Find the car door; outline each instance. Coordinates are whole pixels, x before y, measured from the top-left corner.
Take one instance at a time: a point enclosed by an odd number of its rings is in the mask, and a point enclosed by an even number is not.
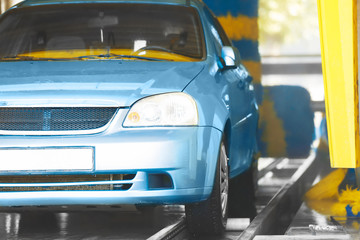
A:
[[[250,165],[251,156],[253,149],[253,138],[256,136],[251,136],[252,132],[251,130],[252,110],[252,100],[253,96],[251,91],[252,87],[249,74],[242,64],[238,64],[237,68],[229,69],[220,69],[217,76],[227,87],[227,96],[224,98],[229,110],[231,125],[231,134],[229,154],[230,176],[234,176],[243,171]],[[231,41],[229,40],[219,22],[209,9],[205,9],[205,13],[210,23],[210,30],[213,38],[217,56],[220,61],[221,58],[221,51],[224,46],[232,46]]]

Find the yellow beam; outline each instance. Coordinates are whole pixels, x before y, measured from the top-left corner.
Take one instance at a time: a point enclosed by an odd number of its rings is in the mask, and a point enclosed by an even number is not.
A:
[[[325,96],[330,155],[331,161],[331,166],[337,168],[354,168],[359,167],[359,134],[358,83],[357,48],[357,9],[356,0],[318,0],[318,8],[321,40],[322,62],[325,91]]]

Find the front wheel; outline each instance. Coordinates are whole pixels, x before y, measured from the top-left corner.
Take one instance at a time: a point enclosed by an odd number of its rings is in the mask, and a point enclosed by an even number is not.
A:
[[[228,198],[229,182],[228,159],[224,142],[222,140],[220,147],[213,190],[210,196],[207,200],[197,203],[189,204],[185,205],[187,226],[190,232],[194,234],[222,234],[224,231],[226,226],[228,210]]]

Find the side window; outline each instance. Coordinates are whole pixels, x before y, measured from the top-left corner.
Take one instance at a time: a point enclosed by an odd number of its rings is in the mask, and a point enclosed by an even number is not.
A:
[[[230,46],[232,45],[231,42],[226,35],[225,32],[219,22],[215,16],[207,6],[204,8],[204,12],[209,21],[210,25],[210,28],[211,32],[216,40],[217,44],[216,45],[216,47],[219,54],[221,51],[222,46]]]

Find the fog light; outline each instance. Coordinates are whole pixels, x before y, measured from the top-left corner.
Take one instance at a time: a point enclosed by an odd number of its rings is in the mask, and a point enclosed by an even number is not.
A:
[[[164,173],[160,173],[155,174],[148,174],[148,188],[152,190],[157,189],[173,189],[173,182],[171,178],[168,174]]]

